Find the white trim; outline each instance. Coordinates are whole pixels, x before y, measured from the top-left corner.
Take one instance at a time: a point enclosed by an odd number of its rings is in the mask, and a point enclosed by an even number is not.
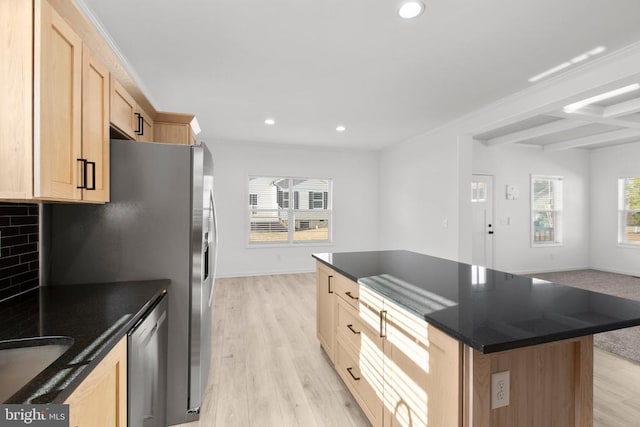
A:
[[[534,239],[535,229],[533,218],[534,209],[533,204],[533,196],[534,194],[533,185],[534,178],[538,179],[559,180],[562,184],[562,199],[560,204],[561,208],[559,209],[555,209],[551,212],[564,214],[564,177],[562,176],[539,174],[530,173],[529,176],[529,186],[530,190],[529,199],[529,218],[530,238],[529,242],[531,248],[559,247],[564,245],[564,231],[560,237],[560,241],[556,240],[557,235],[555,225],[554,226],[554,241],[549,243],[536,243]],[[562,225],[558,228],[562,229]],[[563,224],[564,220],[560,222]]]
[[[216,279],[248,277],[262,276],[279,275],[288,275],[297,274],[314,273],[316,270],[300,270],[294,271],[288,270],[286,271],[277,271],[259,272],[245,273],[247,272],[221,274],[216,276]]]
[[[507,272],[516,275],[532,275],[540,273],[540,274],[544,273],[567,272],[593,269],[595,268],[588,266],[578,266],[574,267],[560,267],[549,269],[524,270],[518,271],[513,271]]]
[[[84,0],[73,0],[78,7],[91,23],[99,34],[105,41],[110,48],[121,63],[126,71],[138,87],[143,94],[156,110],[160,111],[167,110],[161,104],[157,103],[144,83],[142,79],[130,62],[118,46],[113,38],[93,11],[86,3]]]

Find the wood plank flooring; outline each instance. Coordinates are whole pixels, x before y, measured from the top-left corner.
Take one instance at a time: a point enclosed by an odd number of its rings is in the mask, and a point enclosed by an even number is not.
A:
[[[213,343],[212,366],[200,421],[183,425],[179,427],[255,427],[287,426],[350,427],[370,425],[321,349],[315,333],[315,274],[299,274],[217,279],[216,284],[213,323]],[[627,427],[640,425],[640,366],[596,348],[594,356],[594,427]]]

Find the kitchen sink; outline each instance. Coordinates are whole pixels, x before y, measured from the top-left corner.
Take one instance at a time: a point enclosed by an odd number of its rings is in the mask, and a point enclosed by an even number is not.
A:
[[[0,403],[3,403],[62,355],[73,343],[73,338],[56,336],[57,337],[42,337],[12,340],[0,341],[0,384]]]

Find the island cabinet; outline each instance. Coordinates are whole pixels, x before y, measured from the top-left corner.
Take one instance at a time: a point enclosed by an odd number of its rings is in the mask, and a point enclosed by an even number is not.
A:
[[[318,263],[316,272],[317,282],[317,308],[317,317],[316,315],[317,324],[316,333],[321,345],[331,360],[333,361],[334,357],[335,327],[335,321],[334,317],[335,307],[333,285],[334,276],[335,274],[333,270],[322,264]]]
[[[339,274],[334,272],[336,316],[336,345],[334,366],[373,426],[461,426],[460,366],[461,347],[460,343],[371,290]]]
[[[108,99],[108,74],[103,67],[92,55],[72,26],[68,24],[46,0],[7,0],[0,3],[0,39],[4,47],[0,51],[0,110],[3,114],[0,129],[0,199],[104,202],[108,200],[108,132],[108,106],[103,100]],[[92,101],[85,105],[83,99]]]
[[[339,375],[373,426],[432,427],[500,427],[527,426],[588,427],[592,425],[593,359],[593,341],[591,335],[501,350],[479,351],[438,328],[417,313],[427,307],[426,312],[452,313],[461,305],[436,294],[417,290],[411,284],[385,274],[367,277],[357,282],[348,278],[335,268],[318,261],[318,336]],[[504,405],[492,400],[492,379],[494,374],[509,371],[508,384],[499,385],[508,389],[509,402]],[[513,332],[514,325],[505,325],[502,333]],[[469,293],[462,298],[474,297]],[[518,323],[521,328],[528,324]]]
[[[70,427],[83,427],[99,425],[107,427],[126,427],[127,423],[127,339],[125,335],[118,343],[89,374],[67,399],[64,403],[69,404]]]

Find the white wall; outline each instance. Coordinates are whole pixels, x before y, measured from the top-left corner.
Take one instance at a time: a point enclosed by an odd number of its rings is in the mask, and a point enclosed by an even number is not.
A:
[[[566,104],[637,80],[640,67],[640,44],[636,44],[530,87],[523,91],[497,101],[443,126],[382,150],[380,156],[380,223],[383,230],[381,248],[404,248],[443,257],[468,262],[470,258],[471,236],[471,221],[468,191],[473,165],[471,135],[478,134],[560,108]],[[554,254],[554,260],[543,249],[538,263],[508,260],[510,269],[518,271],[584,267],[585,249],[580,247],[576,256]],[[584,218],[576,229],[584,228]],[[448,219],[448,228],[443,227],[444,219]]]
[[[378,151],[327,149],[271,144],[228,142],[209,143],[214,159],[214,183],[219,229],[219,243],[220,247],[217,275],[222,276],[235,276],[313,271],[315,265],[310,255],[315,252],[334,252],[378,249],[379,236],[378,208],[378,178],[379,156]],[[248,235],[248,179],[249,175],[263,176],[304,177],[331,178],[333,182],[333,243],[326,245],[283,247],[247,247]]]
[[[524,273],[578,269],[589,267],[589,151],[576,149],[552,152],[542,150],[536,147],[531,148],[513,145],[496,146],[488,147],[480,143],[473,143],[473,173],[494,175],[494,269],[516,273]],[[562,246],[542,247],[530,247],[530,174],[559,176],[563,177],[564,198],[563,203],[563,242]],[[516,200],[506,200],[505,190],[506,184],[515,185],[519,188],[520,197]]]
[[[640,176],[640,143],[632,143],[613,147],[592,150],[590,162],[591,184],[591,214],[590,264],[592,268],[608,271],[640,276],[640,248],[634,248],[619,246],[617,242],[618,233],[617,229],[618,221],[618,178]]]
[[[381,247],[385,249],[405,249],[451,259],[458,259],[458,234],[459,206],[458,193],[459,171],[458,167],[459,157],[458,137],[453,128],[418,136],[400,144],[389,147],[381,152],[380,169],[380,220],[382,232]]]

